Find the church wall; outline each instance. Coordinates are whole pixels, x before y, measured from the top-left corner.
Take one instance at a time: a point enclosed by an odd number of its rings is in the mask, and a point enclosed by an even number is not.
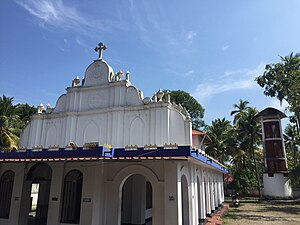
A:
[[[50,191],[48,217],[48,225],[63,225],[60,221],[60,215],[62,203],[62,197],[64,178],[67,173],[74,169],[80,170],[83,174],[83,187],[81,205],[81,210],[80,225],[93,225],[118,224],[118,219],[120,219],[120,207],[122,186],[128,177],[134,174],[141,174],[151,183],[153,192],[153,208],[152,212],[153,220],[153,224],[168,224],[181,225],[182,202],[181,197],[181,177],[185,176],[188,182],[188,194],[189,216],[190,224],[197,224],[197,218],[206,218],[201,214],[205,213],[206,205],[210,204],[213,210],[224,201],[223,197],[222,188],[219,182],[222,182],[222,174],[205,166],[182,160],[178,161],[172,160],[140,160],[134,161],[78,162],[52,162],[46,163],[52,168],[52,177]],[[4,225],[26,224],[26,212],[22,214],[22,209],[21,205],[22,193],[24,176],[34,163],[6,163],[1,165],[1,174],[8,169],[12,169],[16,174],[14,182],[13,195],[10,216],[9,220],[0,220],[0,225]],[[204,184],[198,185],[197,175],[203,181],[204,179],[210,182],[207,188],[208,194],[204,193]],[[198,194],[200,194],[202,199],[198,201]],[[197,189],[201,186],[201,190]]]
[[[189,162],[185,161],[177,161],[177,202],[176,206],[178,207],[177,212],[177,223],[173,223],[175,224],[182,225],[182,208],[185,204],[181,201],[186,201],[182,197],[181,192],[182,184],[181,179],[183,175],[188,181],[188,201],[189,212],[184,213],[189,215],[189,224],[197,225],[199,220],[205,220],[206,214],[210,214],[218,208],[220,204],[224,203],[224,192],[222,192],[222,187],[217,185],[217,180],[222,181],[223,178],[222,173],[220,173],[215,170],[203,165],[203,166]],[[197,175],[199,178],[200,185],[197,185]],[[200,194],[200,199],[198,198],[198,194]],[[217,189],[220,188],[220,190]]]
[[[179,145],[189,145],[191,142],[189,135],[191,132],[191,127],[190,122],[184,120],[181,114],[175,110],[164,107],[155,107],[151,106],[145,110],[140,107],[125,108],[121,109],[97,110],[92,112],[70,113],[60,118],[55,118],[59,115],[36,115],[35,118],[24,132],[20,145],[30,147],[41,145],[48,148],[51,145],[58,145],[63,147],[73,141],[78,146],[82,146],[86,143],[93,142],[97,142],[101,145],[106,144],[110,144],[115,147],[123,147],[127,145],[134,145],[143,146],[146,144],[152,144],[163,145],[166,143],[176,143]]]
[[[188,144],[192,144],[192,137],[191,133],[192,131],[191,126],[188,122],[184,120],[183,115],[176,110],[170,110],[169,112],[169,116],[170,136],[170,143],[176,143],[180,145]]]

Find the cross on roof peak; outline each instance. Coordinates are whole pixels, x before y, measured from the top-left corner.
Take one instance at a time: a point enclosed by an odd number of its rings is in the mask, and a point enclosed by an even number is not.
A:
[[[102,52],[104,49],[105,51],[107,47],[101,42],[100,42],[96,48],[94,50],[97,52],[99,52],[99,58],[96,60],[102,60]]]

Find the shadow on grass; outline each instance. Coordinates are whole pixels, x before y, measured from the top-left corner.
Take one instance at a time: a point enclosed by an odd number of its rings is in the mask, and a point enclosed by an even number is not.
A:
[[[288,203],[283,203],[285,204],[279,203],[274,204],[272,203],[260,203],[256,202],[254,203],[242,203],[239,208],[231,208],[226,212],[222,218],[225,225],[230,224],[230,221],[234,220],[241,221],[241,220],[250,222],[253,221],[278,221],[282,222],[287,225],[291,220],[291,218],[299,218],[300,212],[300,204]]]
[[[288,214],[299,215],[300,215],[300,204],[299,207],[295,207],[288,205],[277,205],[271,206],[271,205],[269,206],[261,206],[264,207],[255,211],[258,212],[269,212],[271,211],[276,212],[280,212]]]
[[[279,221],[288,222],[290,221],[289,218],[279,217],[274,217],[258,215],[252,214],[254,215],[245,214],[241,213],[237,214],[231,213],[230,212],[226,214],[221,218],[226,222],[228,220],[241,220],[258,221],[272,221],[276,220]]]

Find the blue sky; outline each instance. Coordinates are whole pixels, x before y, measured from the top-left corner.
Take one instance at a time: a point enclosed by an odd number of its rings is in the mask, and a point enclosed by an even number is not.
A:
[[[213,119],[225,117],[231,121],[230,113],[233,109],[233,105],[241,99],[250,101],[251,105],[261,110],[268,106],[279,107],[279,101],[263,95],[263,91],[253,79],[263,73],[265,64],[279,62],[279,55],[287,55],[291,52],[300,52],[300,0],[253,0],[249,1],[191,0],[184,1],[156,0],[121,0],[99,1],[77,0],[1,0],[0,5],[0,73],[1,89],[0,93],[14,98],[16,103],[27,103],[35,106],[41,102],[45,105],[49,103],[54,106],[58,97],[65,92],[65,88],[71,85],[71,81],[75,76],[83,77],[86,68],[98,56],[93,50],[100,41],[105,43],[107,47],[103,57],[112,67],[116,73],[119,70],[130,71],[130,79],[135,86],[143,91],[145,96],[151,96],[157,89],[183,90],[188,92],[200,102],[206,110],[205,121],[209,124]]]

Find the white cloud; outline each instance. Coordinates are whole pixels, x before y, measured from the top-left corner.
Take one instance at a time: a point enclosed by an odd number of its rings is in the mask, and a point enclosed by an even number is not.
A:
[[[232,91],[253,89],[257,87],[255,80],[255,76],[256,77],[262,73],[264,69],[264,63],[260,63],[256,68],[252,69],[242,69],[233,71],[233,70],[229,71],[225,71],[223,76],[220,76],[219,80],[210,81],[197,85],[196,89],[193,94],[201,103],[208,99],[218,94]]]
[[[193,31],[190,31],[186,33],[186,42],[188,47],[190,47],[192,44],[194,40],[197,35],[197,33]]]
[[[186,36],[187,41],[191,41],[196,37],[197,33],[193,31],[189,31]]]
[[[181,75],[185,78],[189,77],[193,74],[194,74],[195,71],[194,70],[190,70],[186,72]]]
[[[245,69],[239,69],[237,70],[233,70],[225,71],[223,77],[226,77],[239,74],[245,73],[249,70]]]
[[[75,40],[78,45],[82,45],[82,41],[81,40],[77,38],[76,40]]]
[[[50,25],[54,27],[66,29],[71,29],[75,30],[80,29],[82,32],[83,27],[87,27],[91,26],[89,22],[78,12],[76,8],[65,5],[62,0],[15,0],[15,2],[29,12],[33,16],[37,18],[39,23],[41,26]]]
[[[224,46],[220,49],[223,51],[225,51],[231,46],[227,45],[225,46]]]

